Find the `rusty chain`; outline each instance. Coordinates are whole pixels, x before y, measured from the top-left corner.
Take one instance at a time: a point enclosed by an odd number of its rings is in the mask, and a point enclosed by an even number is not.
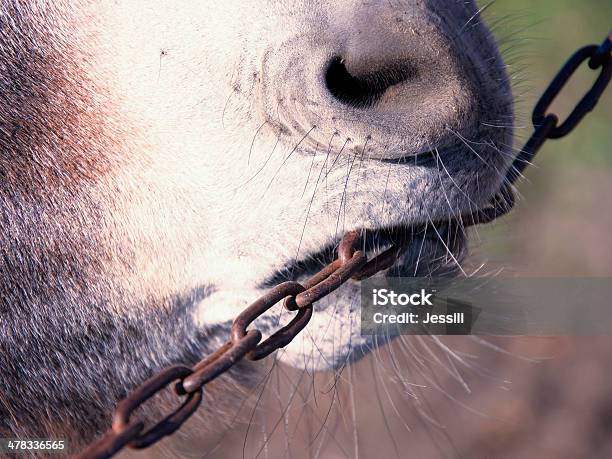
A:
[[[202,401],[204,386],[231,368],[242,359],[258,360],[287,345],[308,324],[313,312],[313,303],[335,290],[350,279],[360,280],[392,266],[405,248],[404,243],[398,242],[368,262],[364,251],[356,249],[361,240],[361,232],[351,231],[344,236],[338,247],[338,258],[303,283],[288,281],[276,286],[249,306],[236,317],[232,324],[230,338],[224,345],[192,367],[177,365],[165,369],[144,382],[118,403],[114,413],[111,429],[75,457],[79,459],[96,459],[109,458],[125,447],[140,449],[151,445],[176,431],[197,409]],[[612,31],[600,46],[590,45],[577,50],[556,75],[535,106],[532,117],[534,132],[516,158],[506,174],[504,183],[486,207],[461,219],[466,226],[487,223],[509,212],[514,204],[513,185],[546,140],[560,138],[571,132],[587,113],[593,109],[609,82],[612,74],[612,62],[611,55]],[[594,70],[601,68],[598,78],[561,125],[557,115],[545,112],[579,66],[588,59],[588,66]],[[173,383],[175,395],[184,397],[182,405],[146,431],[143,421],[131,419],[132,413],[149,399]],[[291,321],[261,343],[262,335],[258,329],[248,329],[250,323],[282,300],[286,309],[298,312]]]
[[[249,306],[236,317],[231,328],[230,339],[216,351],[191,368],[180,365],[169,367],[146,381],[134,390],[116,406],[110,431],[75,457],[85,459],[98,459],[110,457],[127,446],[138,449],[147,447],[176,431],[197,409],[203,398],[203,387],[243,359],[258,360],[287,345],[308,323],[312,315],[314,302],[335,290],[350,279],[362,279],[391,266],[404,247],[401,242],[368,261],[363,251],[356,249],[361,242],[361,232],[351,231],[345,235],[338,247],[338,258],[303,283],[288,281],[276,286]],[[176,395],[185,397],[183,403],[173,412],[145,432],[143,422],[129,419],[136,408],[173,383]],[[286,309],[298,312],[289,323],[261,342],[262,334],[258,329],[248,330],[249,324],[283,299]]]

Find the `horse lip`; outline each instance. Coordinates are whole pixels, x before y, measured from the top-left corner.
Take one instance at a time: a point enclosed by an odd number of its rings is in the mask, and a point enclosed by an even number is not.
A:
[[[337,258],[336,249],[340,240],[339,236],[332,243],[328,243],[318,251],[306,253],[300,258],[291,260],[275,270],[267,276],[259,283],[258,288],[270,288],[286,281],[297,281],[301,278],[312,275],[317,272]],[[423,235],[427,230],[428,225],[415,225],[400,224],[391,226],[386,226],[373,229],[362,229],[362,249],[369,255],[368,259],[395,244],[406,245],[418,235]]]
[[[378,161],[397,165],[407,164],[413,166],[429,166],[436,165],[438,161],[438,156],[440,153],[439,149],[432,150],[415,153],[408,153],[402,156],[394,157],[385,157],[377,158]]]

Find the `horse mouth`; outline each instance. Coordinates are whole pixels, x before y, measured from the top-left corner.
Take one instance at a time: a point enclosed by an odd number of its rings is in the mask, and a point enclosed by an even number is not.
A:
[[[370,260],[393,245],[399,245],[404,248],[395,264],[386,270],[405,273],[411,258],[407,252],[417,250],[425,239],[429,238],[442,239],[448,232],[451,225],[447,222],[443,224],[398,225],[375,228],[361,229],[361,241],[355,248],[364,251],[368,260]],[[259,288],[269,288],[286,281],[299,281],[311,276],[333,262],[338,256],[337,251],[342,235],[340,235],[317,251],[305,253],[299,258],[293,259],[276,269],[260,283]]]

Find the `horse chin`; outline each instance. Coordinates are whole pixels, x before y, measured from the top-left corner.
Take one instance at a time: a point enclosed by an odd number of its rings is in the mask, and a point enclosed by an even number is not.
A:
[[[339,288],[314,303],[314,311],[307,329],[284,348],[278,351],[278,360],[295,368],[316,371],[324,371],[336,369],[371,352],[375,347],[389,341],[393,336],[371,336],[361,335],[360,318],[360,281],[350,280]],[[376,274],[377,277],[397,277],[452,276],[460,271],[460,262],[465,251],[465,235],[462,228],[455,223],[434,225],[400,225],[362,230],[360,244],[369,260],[393,244],[402,244],[405,248],[392,267]],[[214,292],[198,309],[201,313],[200,322],[209,329],[214,323],[215,335],[219,345],[229,336],[232,321],[238,313],[272,287],[286,281],[303,282],[336,258],[337,241],[322,246],[319,251],[306,254],[302,257],[278,268],[264,279],[257,288],[239,291],[231,290]],[[253,322],[251,326],[260,330],[265,338],[289,322],[295,313],[285,310],[280,303]]]

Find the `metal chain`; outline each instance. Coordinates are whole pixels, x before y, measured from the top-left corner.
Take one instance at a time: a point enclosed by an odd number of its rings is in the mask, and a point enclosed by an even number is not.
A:
[[[167,368],[144,382],[118,403],[114,413],[111,429],[99,439],[75,457],[82,459],[94,459],[109,458],[126,446],[138,449],[148,447],[174,432],[195,412],[203,399],[203,387],[243,359],[258,360],[287,345],[308,323],[312,315],[314,302],[329,294],[350,279],[362,279],[391,266],[405,246],[400,242],[368,261],[363,251],[356,249],[362,240],[360,231],[351,231],[345,235],[338,247],[338,258],[303,283],[288,281],[276,286],[249,306],[236,317],[231,327],[230,340],[213,353],[191,368],[179,365]],[[130,419],[133,412],[149,399],[174,383],[174,394],[185,397],[180,407],[145,432],[143,422]],[[247,330],[251,323],[283,299],[286,309],[298,312],[292,320],[261,343],[262,333],[256,329]]]
[[[356,249],[361,240],[361,232],[351,231],[345,235],[338,247],[338,258],[303,283],[290,281],[279,284],[244,310],[233,322],[229,341],[193,367],[179,365],[166,368],[139,386],[117,404],[114,414],[111,429],[75,457],[79,459],[96,459],[109,458],[125,447],[140,449],[151,445],[176,431],[198,409],[203,397],[203,387],[228,370],[242,359],[258,360],[287,345],[308,324],[313,312],[313,303],[335,290],[350,279],[360,280],[390,267],[405,249],[405,244],[400,241],[368,262],[363,251]],[[610,55],[612,36],[611,32],[600,46],[590,45],[576,51],[558,73],[535,106],[532,119],[535,130],[507,172],[503,186],[486,207],[462,219],[465,225],[488,223],[511,210],[514,204],[513,184],[532,160],[546,139],[566,136],[595,105],[609,82],[612,74],[612,62]],[[599,77],[562,124],[554,113],[546,114],[547,109],[578,67],[588,59],[591,70],[601,68]],[[174,383],[175,394],[184,398],[182,405],[146,431],[143,421],[131,420],[132,413],[152,397]],[[258,329],[247,329],[251,323],[283,299],[286,310],[298,311],[292,320],[261,343],[262,335]]]
[[[513,189],[513,185],[533,159],[540,148],[547,139],[557,139],[565,136],[575,128],[587,113],[593,109],[610,81],[612,74],[612,65],[611,52],[612,30],[601,45],[591,45],[581,48],[574,53],[559,71],[542,95],[534,108],[532,115],[533,133],[515,159],[506,174],[501,189],[493,196],[488,205],[468,216],[462,217],[465,226],[488,223],[506,214],[513,208],[515,201]],[[601,68],[599,75],[589,91],[580,100],[564,122],[560,124],[558,116],[553,113],[546,113],[551,104],[572,76],[578,67],[588,59],[588,67],[594,70]]]

